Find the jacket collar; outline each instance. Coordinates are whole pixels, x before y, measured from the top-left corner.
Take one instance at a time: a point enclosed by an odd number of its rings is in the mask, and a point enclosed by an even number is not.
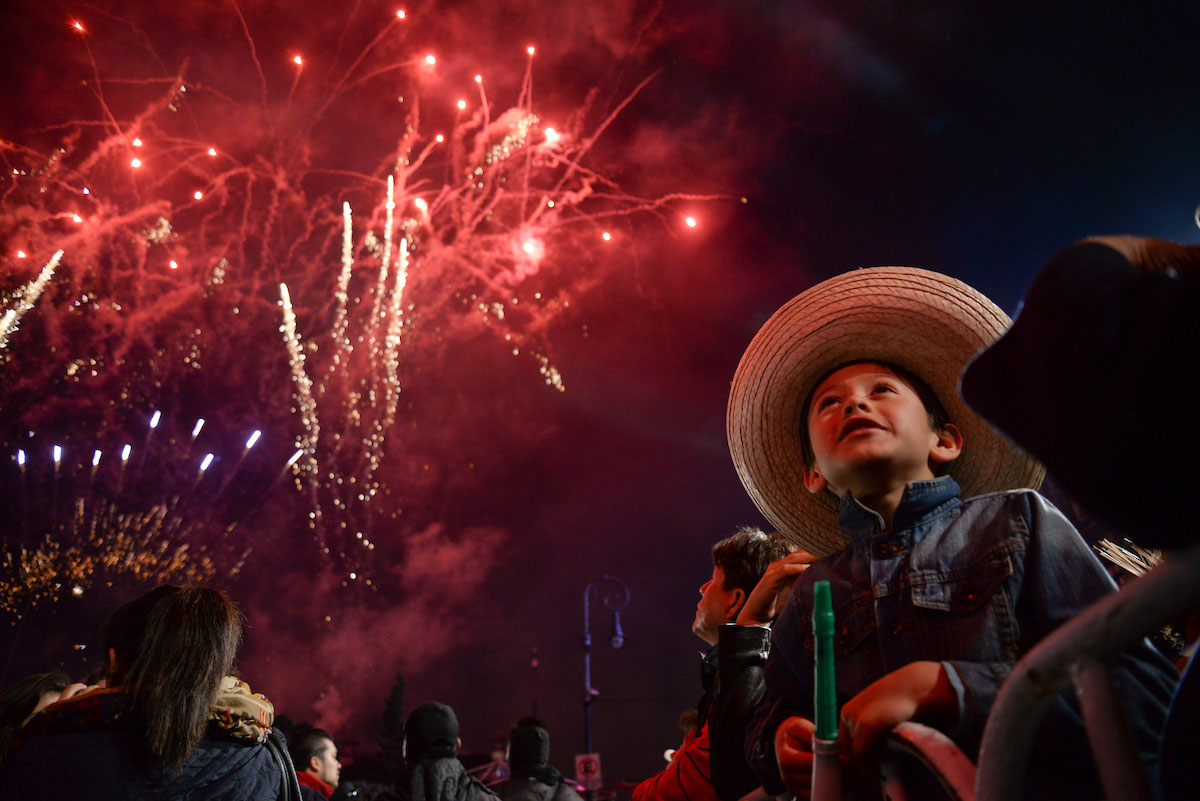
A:
[[[297,771],[297,776],[299,783],[319,791],[327,798],[330,798],[336,788],[308,771]]]
[[[947,475],[928,480],[910,482],[905,488],[900,502],[893,516],[892,531],[902,531],[916,526],[940,512],[943,505],[957,500],[961,493],[960,487],[951,476]],[[839,526],[853,543],[864,542],[885,531],[884,520],[878,513],[864,505],[847,492],[841,499],[838,516]]]

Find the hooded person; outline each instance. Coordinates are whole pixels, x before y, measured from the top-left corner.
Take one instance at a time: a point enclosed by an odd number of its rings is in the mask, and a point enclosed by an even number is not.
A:
[[[458,721],[452,708],[439,702],[427,702],[415,708],[409,716],[405,725],[404,757],[408,772],[408,781],[396,786],[396,796],[405,801],[496,801],[497,796],[483,784],[468,774],[457,757],[461,746]]]
[[[528,717],[520,720],[510,732],[508,746],[508,761],[511,777],[493,788],[503,801],[581,801],[579,794],[561,775],[559,771],[549,764],[550,740],[545,724],[536,718]]]

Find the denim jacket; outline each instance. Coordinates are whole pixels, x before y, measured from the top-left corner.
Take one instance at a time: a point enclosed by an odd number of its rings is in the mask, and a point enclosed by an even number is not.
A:
[[[766,696],[748,733],[747,754],[768,791],[781,788],[773,752],[773,732],[781,720],[794,714],[812,718],[813,694],[812,587],[817,580],[830,581],[834,606],[836,682],[839,707],[878,678],[916,660],[941,661],[958,701],[958,716],[941,727],[971,758],[975,756],[990,706],[1013,666],[1039,639],[1115,588],[1114,582],[1066,518],[1039,494],[1028,489],[961,499],[958,484],[948,476],[909,484],[894,515],[892,528],[886,531],[881,517],[847,494],[839,507],[839,525],[851,541],[845,549],[815,563],[802,575],[774,627],[770,654],[764,668]],[[1178,673],[1145,641],[1119,658],[1113,670],[1144,762],[1154,762],[1159,734]],[[1069,776],[1074,791],[1093,784],[1088,749],[1074,698],[1064,692],[1048,714],[1039,739],[1039,759],[1053,755],[1051,784]],[[1030,769],[1030,782],[1040,781],[1036,762]]]

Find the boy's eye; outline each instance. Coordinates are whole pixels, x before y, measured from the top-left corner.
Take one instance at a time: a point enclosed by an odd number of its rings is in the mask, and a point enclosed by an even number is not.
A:
[[[896,393],[896,389],[892,385],[885,383],[881,383],[876,386],[874,390],[875,393],[888,392]]]
[[[836,396],[825,396],[818,401],[817,406],[818,411],[837,405],[839,401]]]

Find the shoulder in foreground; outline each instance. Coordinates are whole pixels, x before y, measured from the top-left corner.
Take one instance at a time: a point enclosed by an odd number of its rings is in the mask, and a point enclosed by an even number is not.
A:
[[[1022,506],[1033,509],[1037,508],[1058,511],[1057,507],[1047,498],[1036,490],[1029,488],[1015,488],[1017,489],[1002,490],[976,495],[962,499],[963,505],[985,504],[1011,506]]]

